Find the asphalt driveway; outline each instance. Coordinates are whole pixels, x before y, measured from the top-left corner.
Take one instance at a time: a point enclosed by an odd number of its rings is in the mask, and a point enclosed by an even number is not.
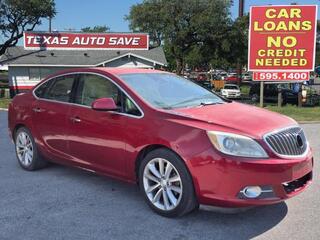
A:
[[[300,195],[283,203],[271,206],[255,208],[242,213],[230,214],[200,210],[178,219],[168,219],[157,215],[150,210],[140,194],[137,186],[128,184],[80,170],[57,165],[35,172],[26,172],[19,167],[15,157],[14,148],[8,137],[7,130],[7,113],[0,110],[0,240],[59,239],[109,239],[178,239],[247,239],[251,238],[264,239],[320,239],[320,186],[319,182],[320,158],[320,124],[307,124],[303,126],[314,150],[315,156],[314,182],[312,186]]]

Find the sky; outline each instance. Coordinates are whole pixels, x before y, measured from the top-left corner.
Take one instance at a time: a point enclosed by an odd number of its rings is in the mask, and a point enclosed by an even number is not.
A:
[[[56,4],[57,14],[52,21],[52,30],[65,31],[80,31],[83,27],[99,25],[106,25],[114,32],[129,32],[128,22],[124,20],[124,16],[129,13],[130,7],[134,4],[142,2],[142,0],[91,0],[87,1],[81,0],[55,0]],[[300,4],[315,5],[320,4],[320,0],[249,0],[245,0],[245,12],[249,11],[250,6],[255,5],[266,5],[270,4],[279,5],[285,5],[294,2]],[[232,17],[236,17],[238,13],[238,0],[234,0],[235,3],[231,10]],[[42,24],[34,29],[44,31],[48,30],[48,21],[44,20]],[[320,19],[320,8],[318,14],[318,19]]]
[[[130,31],[128,22],[124,20],[124,16],[128,14],[132,5],[143,2],[140,0],[91,0],[87,1],[83,0],[55,0],[57,13],[56,15],[52,20],[52,30],[61,31],[79,31],[85,27],[92,27],[96,25],[105,25],[109,27],[112,32],[128,32]],[[299,4],[316,5],[320,5],[320,0],[245,0],[245,12],[248,12],[251,5],[266,5],[270,4],[279,5],[285,5],[294,2]],[[42,20],[42,24],[33,29],[36,31],[48,31],[48,20]],[[236,18],[238,13],[238,0],[234,0],[234,5],[231,9],[232,18]],[[0,35],[0,44],[5,39]],[[22,40],[20,40],[17,45],[22,45]],[[318,19],[320,19],[320,8],[318,14]]]

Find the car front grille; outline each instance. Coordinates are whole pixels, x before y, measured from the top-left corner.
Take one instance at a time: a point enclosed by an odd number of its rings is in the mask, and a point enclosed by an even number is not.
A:
[[[304,133],[302,128],[298,127],[292,127],[273,133],[267,134],[264,139],[271,149],[277,154],[285,156],[300,156],[304,154],[307,150],[308,144]]]

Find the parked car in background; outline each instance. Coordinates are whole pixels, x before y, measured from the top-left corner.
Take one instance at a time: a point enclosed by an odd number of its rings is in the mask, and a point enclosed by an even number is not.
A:
[[[208,74],[206,73],[200,73],[197,75],[196,82],[196,83],[208,89],[212,89],[212,86],[211,81],[208,77]]]
[[[320,66],[316,66],[318,67],[315,67],[315,71],[314,71],[317,77],[318,76],[319,78],[320,74]]]
[[[186,73],[189,74],[191,73],[192,69],[190,68],[185,68],[183,72],[186,74]]]
[[[251,73],[247,73],[249,72],[242,74],[242,80],[245,81],[251,81],[252,80],[252,76]]]
[[[282,96],[282,102],[284,105],[288,103],[297,105],[298,103],[298,92],[290,88],[288,84],[283,84],[281,85],[280,85]],[[267,102],[277,102],[278,100],[278,90],[279,84],[265,84],[264,87],[264,101]],[[252,101],[254,102],[258,102],[260,98],[260,83],[255,83],[251,86],[250,90],[249,95]]]
[[[204,73],[199,73],[197,77],[197,81],[203,81],[207,80],[207,75]]]
[[[221,90],[221,95],[226,98],[238,99],[241,98],[241,92],[239,86],[234,84],[225,84],[223,88]]]
[[[47,160],[95,172],[133,183],[137,183],[146,202],[157,213],[167,217],[174,217],[184,215],[202,205],[212,205],[228,207],[241,207],[274,204],[285,200],[302,192],[312,181],[313,158],[311,150],[302,128],[292,119],[274,112],[244,104],[225,100],[213,93],[184,78],[162,71],[142,69],[100,68],[83,68],[60,72],[44,80],[28,92],[15,96],[9,107],[8,119],[9,133],[14,142],[17,159],[23,169],[32,171],[46,166]],[[112,204],[107,198],[105,204]],[[29,184],[39,184],[35,181]]]
[[[225,80],[227,77],[228,76],[226,72],[222,72],[216,75],[222,80]]]
[[[230,73],[227,75],[228,76],[224,78],[225,81],[229,83],[233,83],[240,84],[241,79],[239,78],[237,73]]]
[[[214,74],[217,73],[215,69],[211,69],[206,73],[210,74]]]

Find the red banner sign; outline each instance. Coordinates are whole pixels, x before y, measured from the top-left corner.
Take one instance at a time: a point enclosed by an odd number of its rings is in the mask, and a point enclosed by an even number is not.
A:
[[[50,33],[38,32],[24,32],[24,49],[63,49],[67,50],[70,49],[75,49],[108,50],[113,50],[117,49],[122,50],[149,50],[149,39],[148,34],[130,33],[64,33],[54,32]]]
[[[310,77],[310,73],[308,72],[253,72],[252,79],[254,81],[308,81]]]
[[[249,71],[309,71],[313,71],[315,56],[317,5],[289,5],[287,6],[251,6],[250,13],[249,45],[248,66]]]

